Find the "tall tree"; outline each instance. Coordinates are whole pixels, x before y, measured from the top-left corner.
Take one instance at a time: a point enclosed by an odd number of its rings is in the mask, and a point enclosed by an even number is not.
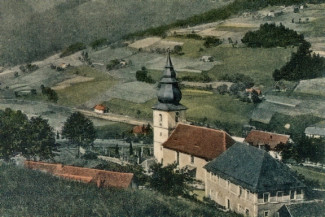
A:
[[[69,139],[72,143],[77,145],[78,147],[78,157],[79,155],[79,150],[81,146],[86,147],[91,146],[96,137],[96,132],[92,121],[85,117],[82,113],[78,112],[75,112],[68,118],[64,124],[62,132],[62,134],[65,138]]]
[[[48,121],[40,117],[32,117],[29,122],[29,126],[27,130],[28,134],[27,133],[27,138],[26,149],[22,152],[26,157],[30,157],[37,156],[41,158],[39,159],[46,159],[54,157],[54,155],[53,151],[55,148],[55,134],[52,127],[48,124]]]
[[[180,196],[191,197],[191,193],[192,191],[189,185],[188,184],[194,183],[195,180],[186,172],[177,168],[177,164],[176,163],[168,165],[164,168],[162,164],[156,163],[151,166],[152,175],[150,179],[150,187],[164,194],[172,196]]]

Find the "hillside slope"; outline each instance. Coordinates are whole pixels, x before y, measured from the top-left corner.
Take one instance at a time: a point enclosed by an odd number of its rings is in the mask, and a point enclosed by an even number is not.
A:
[[[111,40],[115,40],[128,33],[171,22],[191,16],[223,5],[232,1],[190,0],[173,1],[153,0],[148,0],[134,1],[130,0],[122,1],[100,0],[62,0],[58,1],[54,0],[44,1],[35,0],[31,1],[24,0],[0,1],[0,15],[1,19],[0,28],[1,33],[0,40],[0,65],[11,65],[43,58],[47,55],[59,50],[66,46],[79,41],[88,43],[99,38],[105,37]]]

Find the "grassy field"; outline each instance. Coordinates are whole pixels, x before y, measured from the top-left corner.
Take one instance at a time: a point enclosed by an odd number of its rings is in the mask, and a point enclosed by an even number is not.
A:
[[[75,74],[77,71],[79,75],[95,78],[94,80],[86,82],[74,84],[71,86],[61,90],[57,90],[58,95],[59,99],[58,103],[63,105],[74,106],[79,106],[91,99],[92,99],[104,92],[109,88],[116,84],[116,80],[105,73],[94,69],[87,66],[80,66],[82,67],[77,67],[70,70],[65,73],[70,73]]]
[[[61,179],[38,171],[34,171],[3,164],[0,167],[0,177],[1,181],[0,190],[0,215],[3,216],[222,216],[239,216],[232,213],[225,213],[198,203],[190,202],[180,198],[167,197],[155,192],[144,190],[123,190],[104,188],[98,188],[92,184],[85,184]]]
[[[222,61],[222,64],[215,65],[212,69],[208,71],[209,76],[217,81],[223,74],[230,74],[241,73],[252,77],[257,85],[270,86],[273,82],[272,74],[274,70],[282,66],[290,59],[291,53],[295,51],[295,48],[272,48],[268,49],[260,48],[234,48],[227,46],[220,46],[209,48],[205,48],[203,45],[204,41],[191,39],[172,37],[172,40],[184,42],[183,48],[184,56],[196,58],[205,55],[210,55],[214,57],[216,61]],[[204,48],[202,52],[198,52],[200,48]]]
[[[292,169],[296,171],[300,174],[304,176],[307,180],[310,180],[319,182],[320,186],[325,186],[325,173],[323,172],[319,172],[305,167],[299,166],[291,166]]]
[[[211,91],[207,91],[191,89],[182,89],[183,97],[181,103],[188,108],[186,115],[188,121],[194,122],[198,122],[214,126],[216,121],[221,122],[215,127],[226,128],[231,133],[237,135],[241,135],[242,124],[248,124],[251,113],[254,108],[254,104],[240,101],[232,96],[215,94]],[[157,99],[153,99],[142,104],[133,103],[125,100],[113,99],[106,103],[108,104],[113,113],[118,113],[148,120],[148,121],[152,121],[152,111],[151,107],[157,102]]]

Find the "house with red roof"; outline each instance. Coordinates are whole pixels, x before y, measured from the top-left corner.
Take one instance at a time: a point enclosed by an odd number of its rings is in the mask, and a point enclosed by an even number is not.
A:
[[[203,167],[210,161],[217,157],[229,148],[229,147],[236,142],[225,131],[196,126],[179,123],[166,142],[163,143],[163,165],[165,166],[176,162],[180,168],[185,168],[192,171],[196,179],[204,181],[205,173]]]
[[[107,112],[108,111],[107,107],[101,104],[99,104],[94,107],[94,112],[102,114]]]
[[[280,151],[277,148],[279,144],[285,145],[292,141],[291,140],[289,135],[273,133],[264,131],[256,130],[251,130],[249,134],[247,136],[244,141],[249,144],[256,147],[269,151],[271,156],[277,159],[281,159]]]

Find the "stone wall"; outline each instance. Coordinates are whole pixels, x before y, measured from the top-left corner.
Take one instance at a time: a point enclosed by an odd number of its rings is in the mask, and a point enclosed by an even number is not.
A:
[[[50,173],[57,176],[72,180],[79,181],[87,183],[96,183],[98,187],[107,187],[126,188],[131,186],[133,175],[132,173],[124,173],[116,172],[87,168],[71,166],[67,166],[60,164],[55,164],[40,162],[29,161],[25,161],[25,167],[31,169],[38,170]]]

